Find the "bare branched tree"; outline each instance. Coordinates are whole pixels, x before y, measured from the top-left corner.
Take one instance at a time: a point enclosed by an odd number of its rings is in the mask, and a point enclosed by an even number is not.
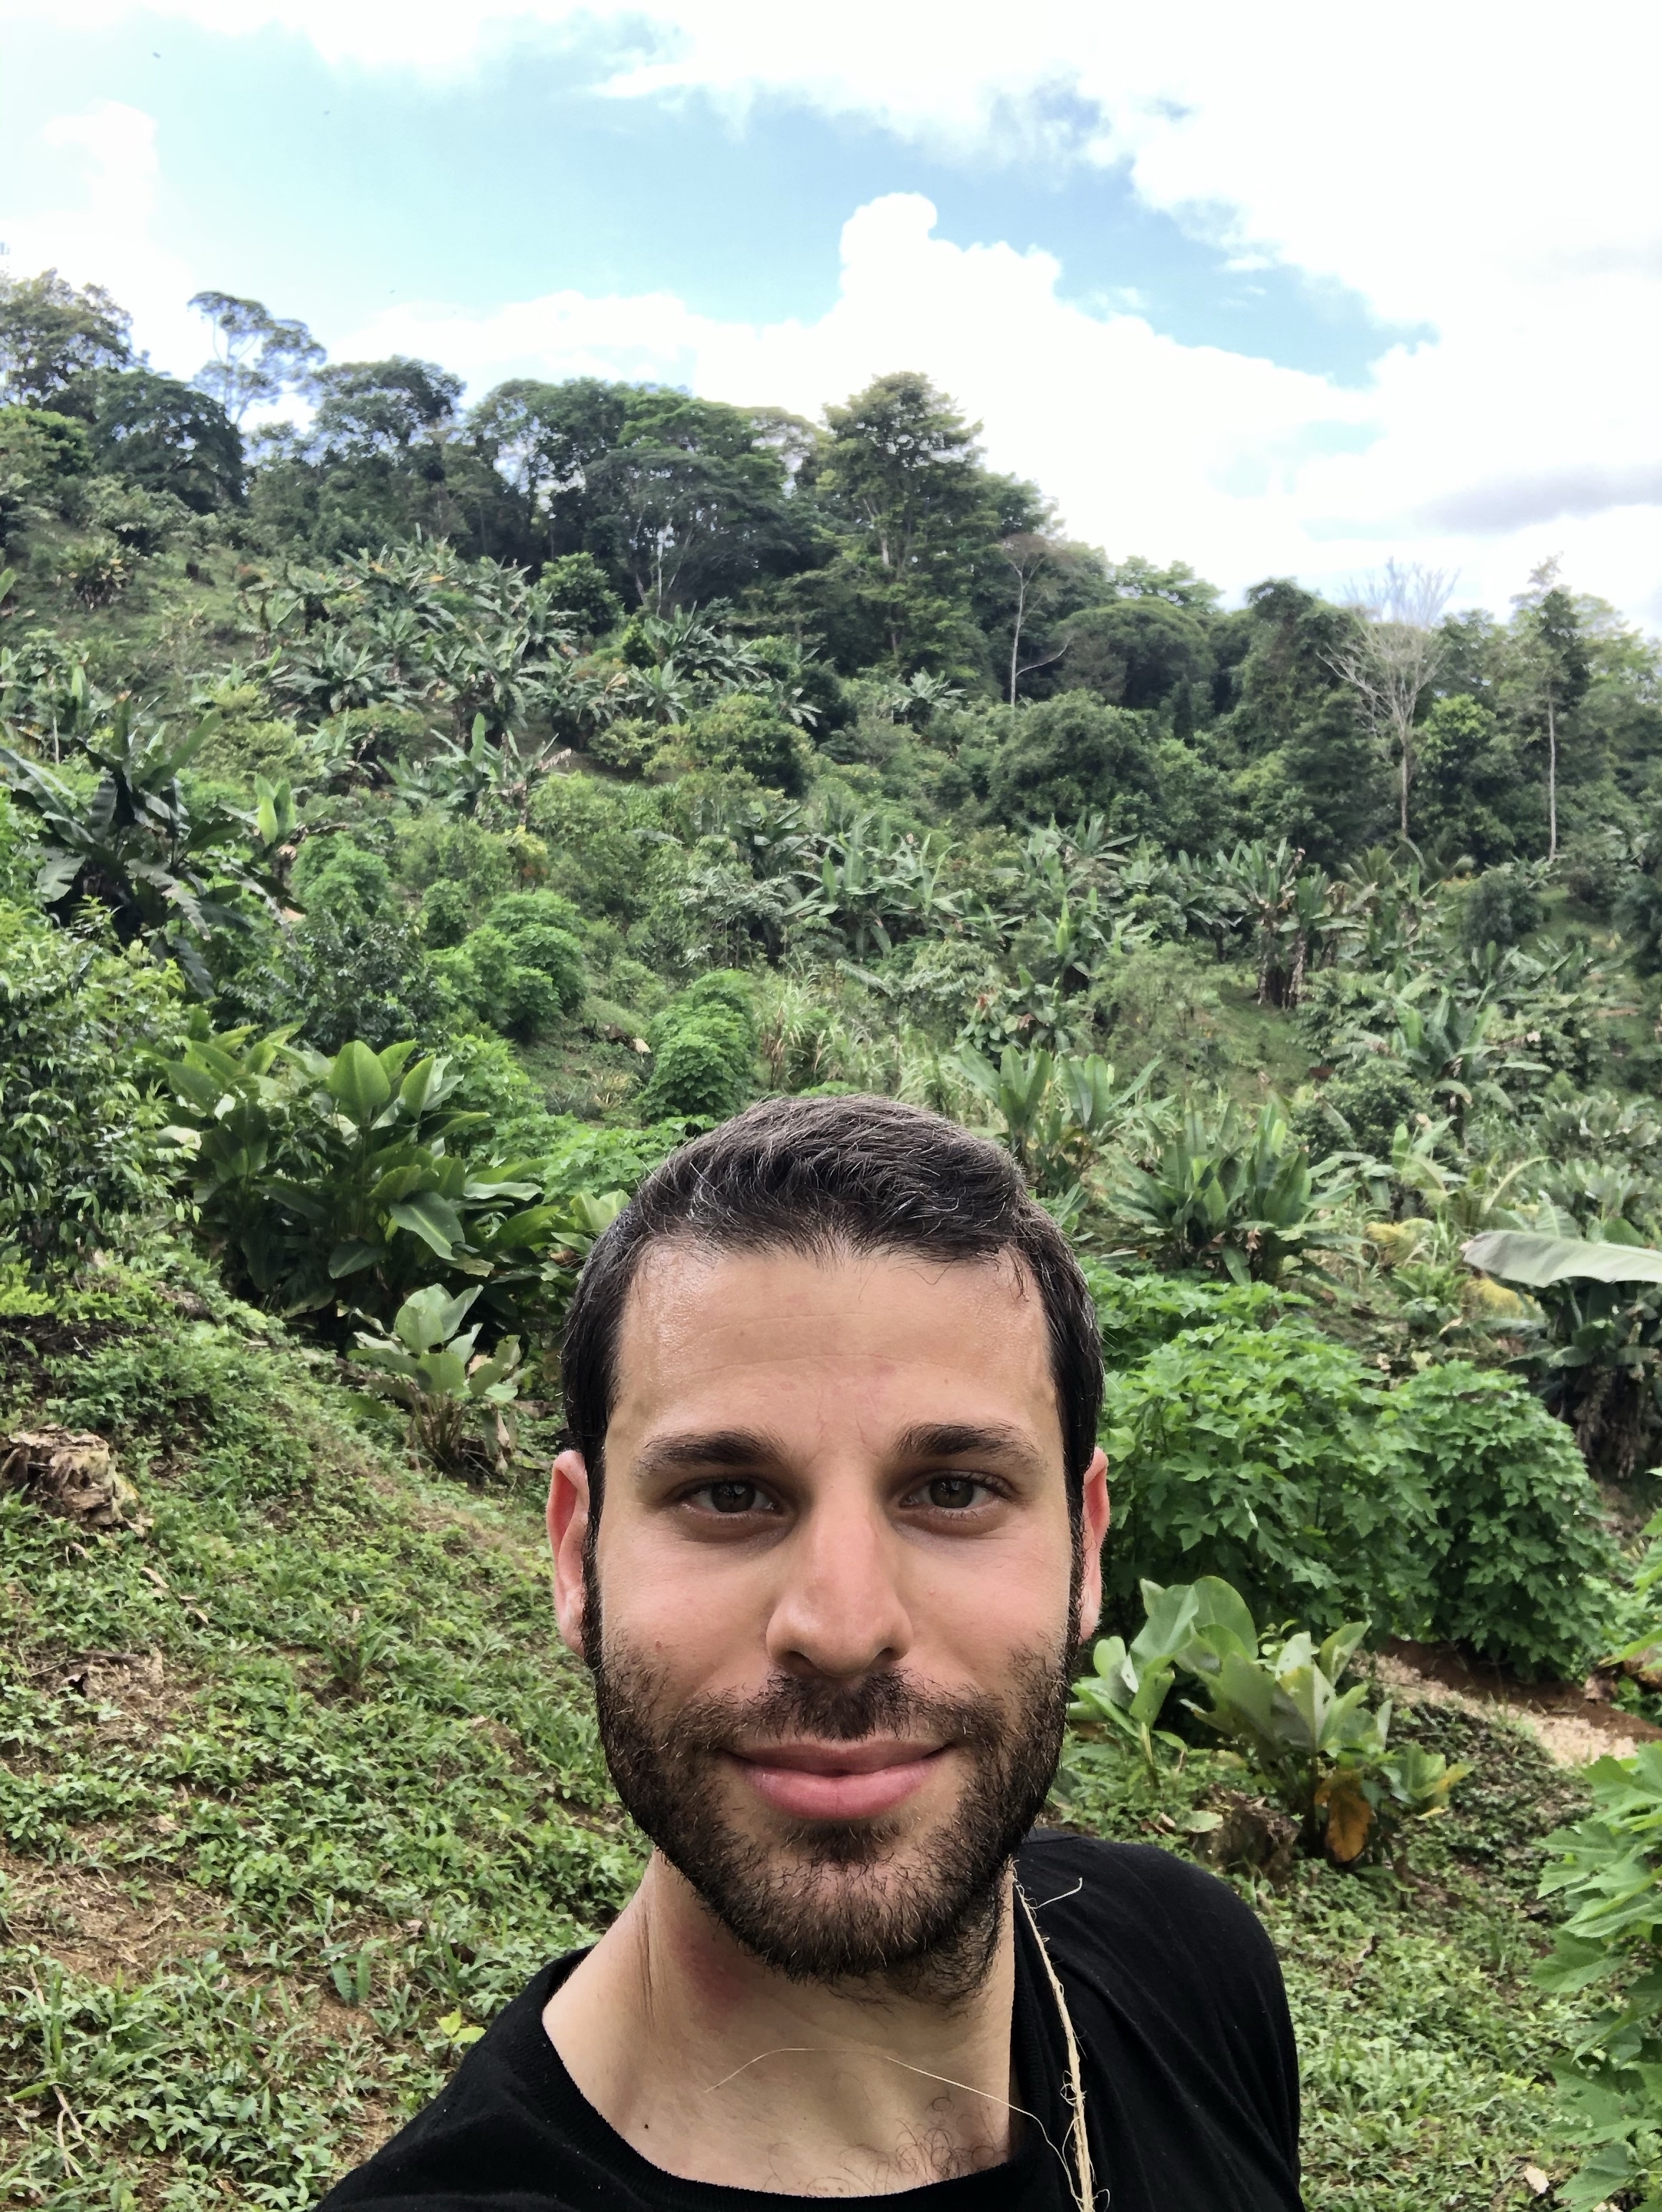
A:
[[[1390,560],[1384,568],[1359,580],[1350,601],[1361,620],[1355,634],[1327,658],[1329,666],[1355,692],[1365,720],[1387,752],[1399,762],[1399,824],[1402,836],[1409,836],[1410,786],[1414,771],[1414,725],[1421,700],[1434,678],[1445,648],[1439,626],[1455,585],[1457,573]]]
[[[1056,542],[1037,532],[1019,532],[1001,540],[997,550],[1010,570],[1014,582],[1015,596],[1008,682],[1008,704],[1015,707],[1020,677],[1061,659],[1066,645],[1024,665],[1020,659],[1024,627],[1038,586],[1056,561]]]

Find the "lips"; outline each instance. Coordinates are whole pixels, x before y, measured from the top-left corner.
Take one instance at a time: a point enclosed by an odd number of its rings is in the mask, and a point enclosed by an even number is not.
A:
[[[872,1818],[893,1809],[919,1789],[935,1770],[948,1747],[920,1746],[916,1741],[869,1739],[849,1744],[795,1743],[759,1746],[749,1752],[729,1754],[752,1787],[774,1809],[798,1820],[842,1821]]]

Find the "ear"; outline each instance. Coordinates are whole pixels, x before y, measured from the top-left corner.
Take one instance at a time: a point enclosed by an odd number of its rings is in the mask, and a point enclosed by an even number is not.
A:
[[[583,1559],[589,1523],[590,1487],[587,1465],[581,1454],[568,1449],[553,1461],[545,1520],[552,1557],[554,1595],[557,1625],[563,1641],[578,1658],[586,1658]]]
[[[1100,1616],[1102,1598],[1101,1552],[1111,1519],[1105,1455],[1099,1447],[1093,1454],[1083,1478],[1081,1510],[1082,1571],[1075,1640],[1081,1642],[1095,1630]]]

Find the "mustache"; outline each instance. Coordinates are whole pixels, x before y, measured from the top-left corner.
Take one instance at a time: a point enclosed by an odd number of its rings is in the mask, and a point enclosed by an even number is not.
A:
[[[1001,1700],[987,1695],[942,1693],[902,1673],[880,1673],[844,1685],[822,1678],[776,1674],[757,1692],[704,1692],[664,1718],[656,1748],[667,1759],[721,1753],[740,1740],[769,1742],[798,1738],[851,1743],[878,1735],[927,1736],[987,1751],[1001,1742],[1008,1719]],[[609,1668],[603,1662],[594,1685],[603,1709],[607,1701]]]

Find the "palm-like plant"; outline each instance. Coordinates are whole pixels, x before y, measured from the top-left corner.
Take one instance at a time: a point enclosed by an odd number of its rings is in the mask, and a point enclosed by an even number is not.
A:
[[[99,773],[90,794],[84,797],[56,775],[9,747],[0,746],[0,782],[35,822],[42,855],[36,884],[42,902],[64,919],[83,901],[106,908],[119,942],[144,941],[161,955],[175,957],[197,988],[206,994],[213,986],[201,949],[215,931],[247,927],[248,899],[275,906],[282,887],[251,852],[247,817],[221,807],[193,805],[183,786],[184,772],[215,726],[212,715],[181,738],[163,725],[146,726],[123,700],[104,731],[74,740],[76,751]]]
[[[1282,1105],[1272,1097],[1251,1124],[1232,1101],[1210,1118],[1192,1105],[1185,1109],[1182,1130],[1149,1169],[1124,1164],[1111,1190],[1112,1211],[1137,1243],[1162,1264],[1220,1268],[1236,1281],[1279,1281],[1286,1271],[1316,1253],[1351,1253],[1358,1243],[1343,1211],[1355,1188],[1353,1167],[1334,1158],[1312,1169],[1307,1152],[1294,1136]]]
[[[1463,1006],[1446,989],[1431,997],[1432,975],[1425,974],[1396,1001],[1396,1029],[1383,1047],[1451,1112],[1457,1131],[1463,1130],[1467,1112],[1480,1100],[1506,1107],[1509,1101],[1500,1078],[1507,1075],[1545,1073],[1542,1062],[1513,1049],[1491,1034],[1496,1024],[1496,1009],[1492,1000]]]

